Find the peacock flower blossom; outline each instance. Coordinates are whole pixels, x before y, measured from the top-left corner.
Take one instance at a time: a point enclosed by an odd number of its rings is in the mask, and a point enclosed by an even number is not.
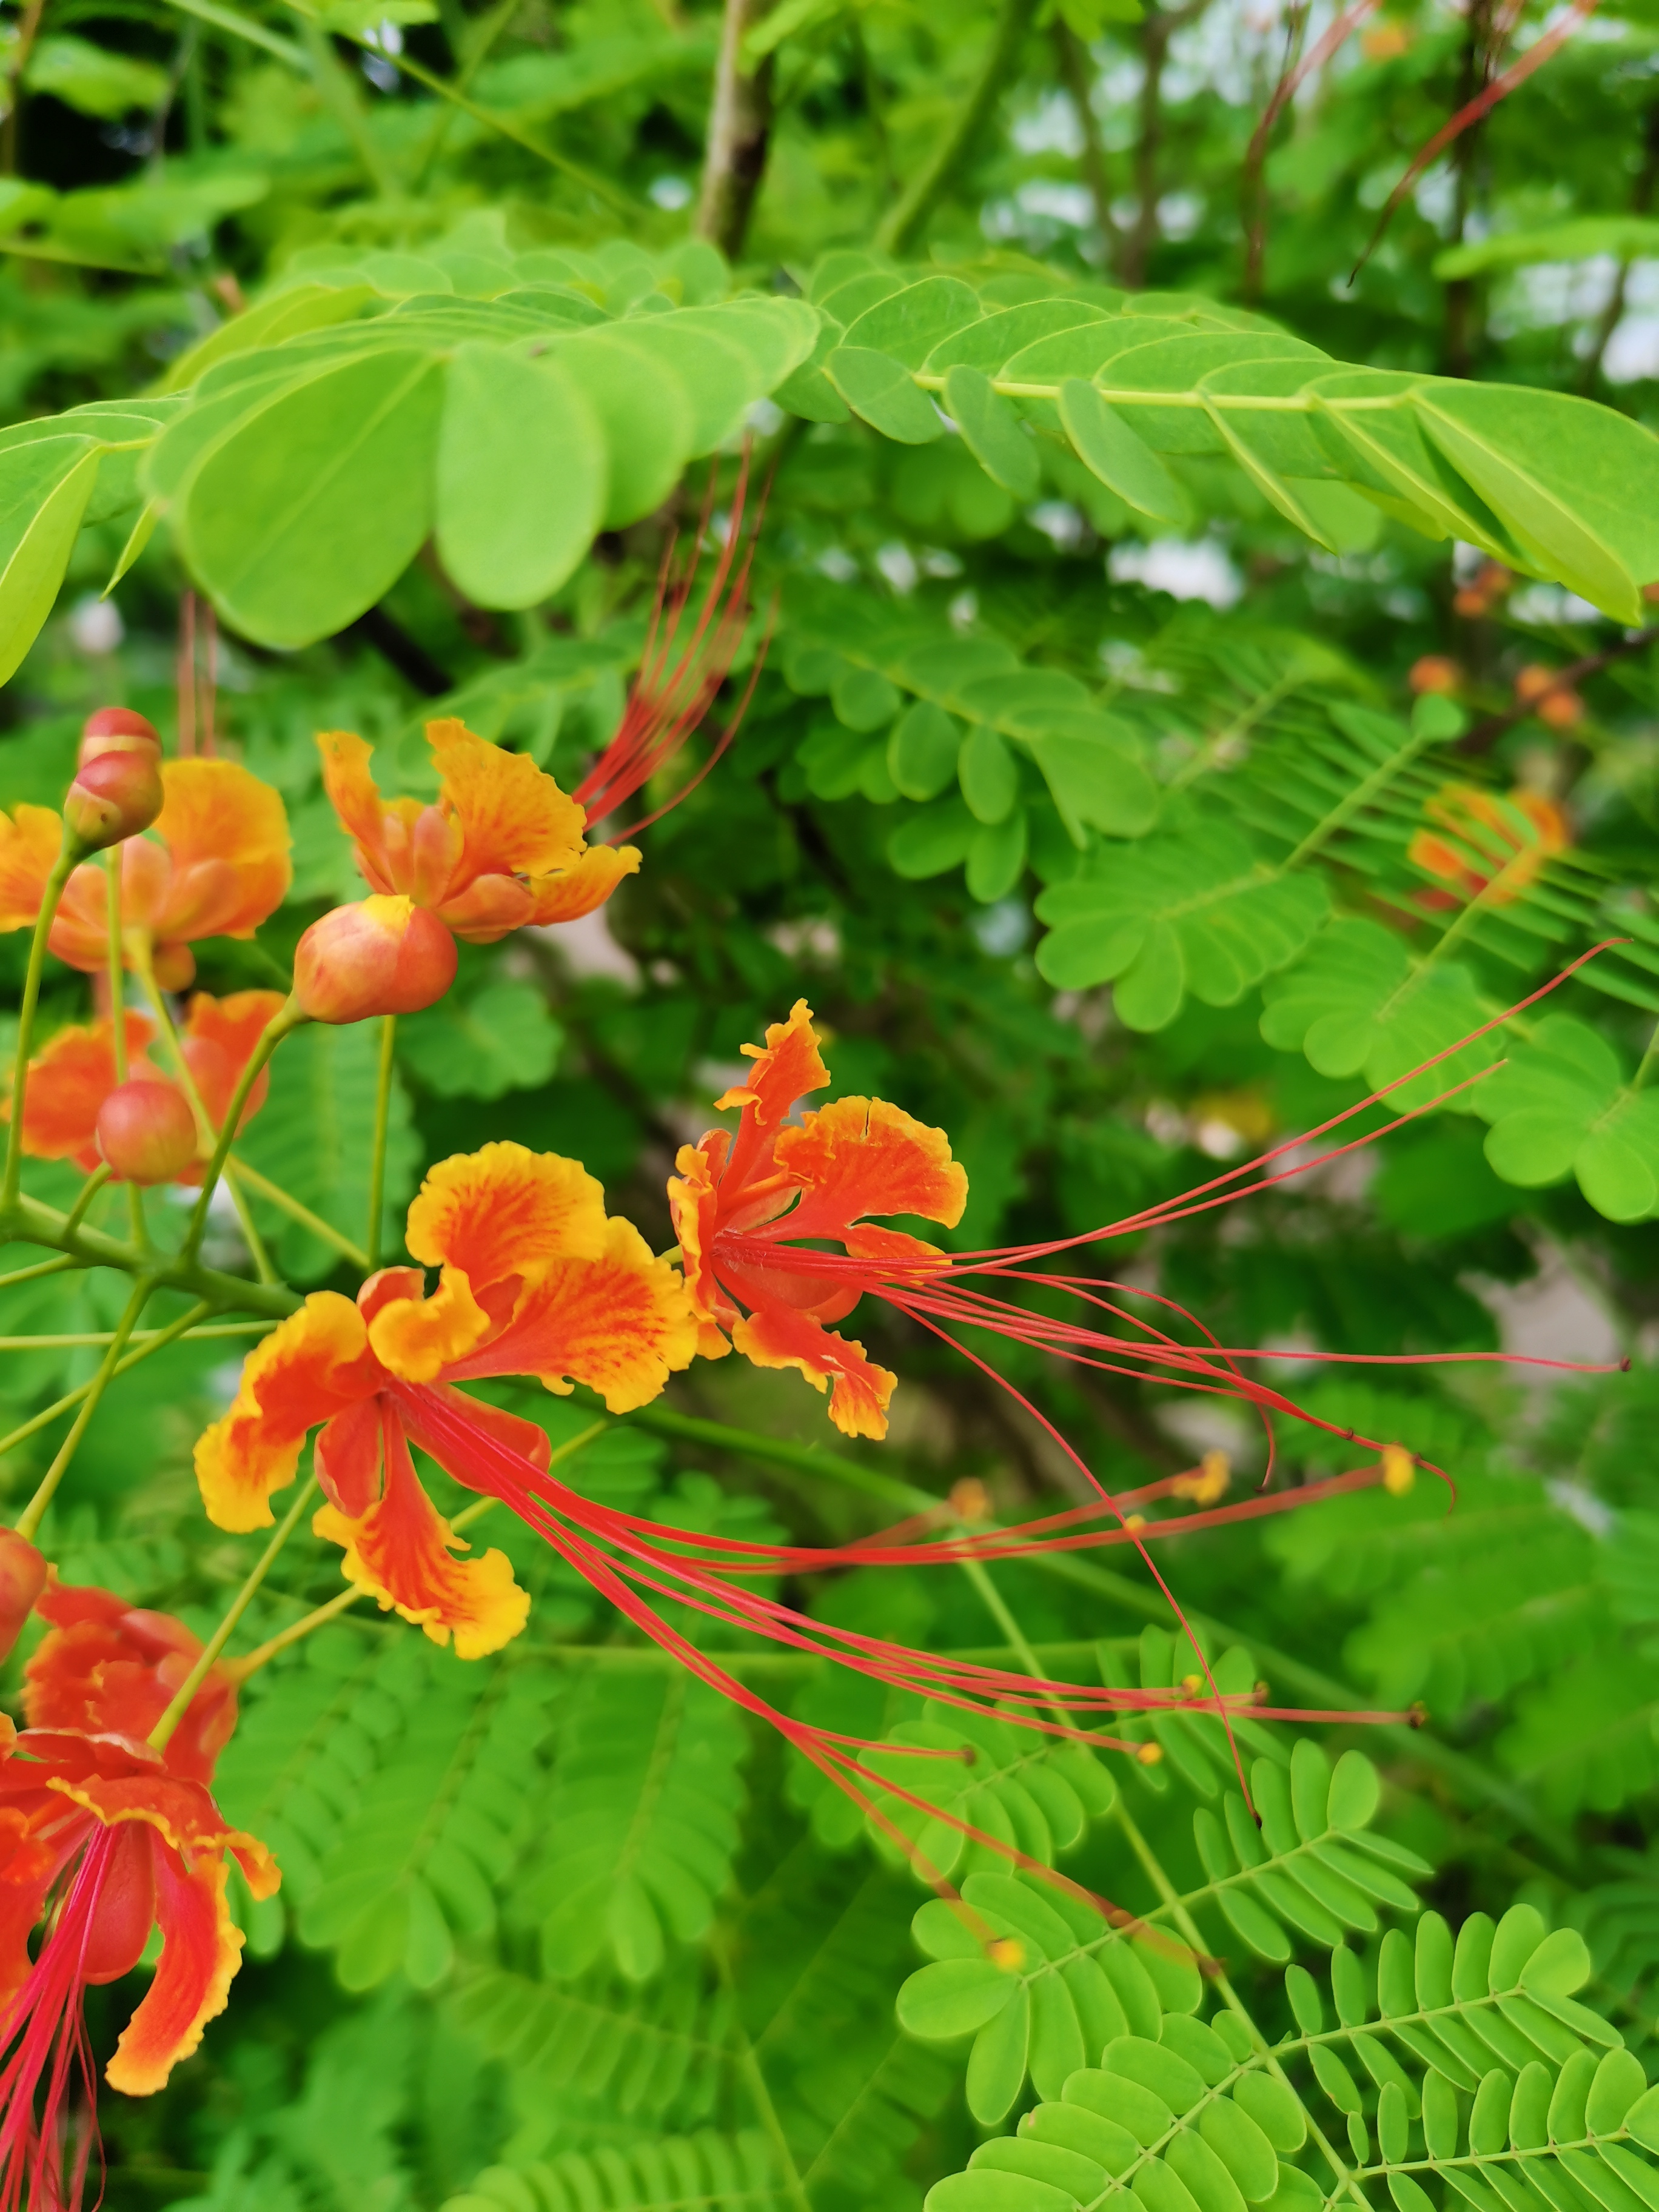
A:
[[[235,1687],[221,1669],[211,1669],[164,1753],[144,1741],[201,1651],[196,1638],[170,1617],[130,1607],[106,1590],[64,1588],[52,1581],[38,1605],[52,1627],[26,1670],[24,1732],[5,1723],[0,1746],[0,2204],[76,2203],[94,2133],[87,2126],[68,2177],[59,2170],[77,2075],[88,2106],[94,2102],[92,2063],[82,2014],[85,1990],[131,1972],[159,1925],[163,1943],[155,1977],[123,2033],[104,2078],[127,2094],[152,2094],[198,2045],[205,2025],[224,2008],[244,1943],[225,1902],[228,1865],[234,1859],[256,1899],[274,1894],[280,1875],[263,1844],[224,1823],[208,1788],[216,1759],[235,1724]],[[46,1933],[31,1962],[28,1936],[44,1921]]]
[[[717,1129],[680,1150],[668,1192],[689,1291],[702,1328],[702,1352],[717,1358],[732,1346],[758,1366],[797,1368],[821,1393],[830,1384],[830,1418],[845,1434],[881,1439],[896,1377],[826,1325],[848,1315],[863,1293],[856,1282],[807,1274],[787,1255],[781,1268],[769,1261],[769,1248],[781,1238],[836,1242],[854,1259],[897,1261],[924,1270],[946,1261],[939,1249],[905,1232],[872,1224],[870,1215],[909,1214],[955,1227],[965,1206],[969,1182],[945,1137],[884,1100],[841,1099],[791,1124],[787,1118],[801,1097],[830,1083],[805,1001],[798,1001],[787,1022],[768,1029],[766,1046],[741,1048],[756,1064],[749,1082],[725,1091],[714,1110],[742,1109],[737,1134]]]
[[[160,769],[165,800],[151,831],[128,838],[120,848],[121,922],[128,967],[151,964],[162,988],[182,991],[196,974],[191,943],[218,935],[247,939],[280,903],[291,883],[290,837],[281,795],[238,763],[221,759],[167,760]],[[53,810],[21,803],[9,816],[0,815],[0,932],[33,926],[61,844],[63,818]],[[102,862],[86,862],[72,872],[52,923],[47,946],[55,956],[83,972],[100,972],[108,957],[106,879]]]
[[[1566,849],[1572,840],[1563,807],[1543,793],[1522,788],[1504,796],[1475,786],[1455,784],[1443,787],[1425,806],[1425,823],[1415,831],[1407,849],[1410,864],[1449,886],[1448,890],[1421,890],[1415,902],[1429,910],[1454,908],[1479,897],[1492,908],[1512,903],[1536,880],[1547,860]]]
[[[313,1464],[327,1499],[313,1525],[343,1549],[346,1577],[466,1659],[500,1649],[525,1626],[529,1602],[498,1550],[472,1560],[421,1486],[408,1450],[412,1438],[459,1480],[477,1487],[467,1455],[481,1439],[505,1444],[533,1472],[548,1465],[550,1446],[543,1429],[455,1390],[454,1383],[491,1376],[534,1376],[561,1395],[580,1382],[599,1392],[612,1413],[646,1404],[694,1355],[698,1334],[679,1274],[653,1255],[631,1223],[606,1218],[602,1188],[579,1164],[502,1142],[435,1165],[409,1210],[406,1243],[415,1259],[441,1272],[429,1297],[422,1267],[389,1267],[368,1278],[354,1301],[335,1292],[316,1292],[249,1356],[230,1412],[198,1440],[195,1464],[208,1516],[222,1528],[246,1531],[270,1522],[270,1495],[293,1480],[305,1437],[319,1427]]]
[[[23,1151],[33,1158],[70,1160],[89,1173],[104,1157],[98,1142],[100,1115],[118,1089],[113,1018],[106,1015],[89,1025],[70,1025],[57,1032],[30,1063],[23,1109]],[[216,1132],[221,1125],[240,1079],[270,1019],[284,1004],[281,994],[252,989],[219,999],[201,992],[191,998],[179,1044],[201,1103]],[[156,1033],[148,1017],[127,1009],[123,1015],[129,1085],[167,1089],[185,1103],[194,1135],[178,1170],[177,1181],[198,1183],[210,1145],[196,1127],[192,1111],[168,1073],[156,1068],[148,1057]],[[269,1083],[263,1070],[250,1091],[239,1127],[244,1127],[264,1101]],[[10,1120],[10,1101],[0,1106],[0,1118]]]
[[[0,1529],[0,1661],[9,1656],[27,1620],[30,1617],[47,1581],[48,1564],[34,1546],[14,1529]]]
[[[636,848],[586,845],[585,810],[529,757],[504,750],[450,719],[428,723],[426,734],[441,782],[435,803],[381,799],[372,772],[372,750],[360,737],[339,730],[318,735],[325,791],[354,846],[359,868],[375,895],[402,897],[434,915],[455,936],[471,943],[492,944],[518,927],[573,921],[599,908],[641,860]]]

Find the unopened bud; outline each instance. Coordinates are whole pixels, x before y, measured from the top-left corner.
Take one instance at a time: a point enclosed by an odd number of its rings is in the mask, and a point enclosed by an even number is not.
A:
[[[118,843],[148,828],[161,813],[164,798],[158,749],[143,746],[137,750],[110,750],[83,761],[66,797],[63,811],[66,823],[82,849],[92,853]]]
[[[183,1093],[171,1083],[136,1079],[117,1087],[106,1097],[98,1114],[95,1131],[98,1151],[118,1180],[146,1186],[175,1182],[194,1161],[198,1146],[195,1117]]]
[[[335,908],[311,927],[300,939],[295,959],[295,997],[301,1012],[313,1020],[339,1025],[380,1015],[413,1013],[431,1006],[447,991],[457,970],[455,939],[433,914],[403,896],[374,895],[359,902]]]
[[[129,708],[111,707],[97,710],[85,720],[77,758],[82,765],[108,752],[139,752],[149,746],[158,757],[161,749],[159,734],[146,717]]]
[[[47,1564],[35,1547],[14,1529],[0,1529],[0,1660],[9,1655],[46,1583]]]

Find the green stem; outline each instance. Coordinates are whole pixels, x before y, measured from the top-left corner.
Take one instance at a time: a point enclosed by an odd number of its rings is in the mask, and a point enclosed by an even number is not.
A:
[[[124,1085],[129,1078],[125,1012],[125,957],[122,920],[122,845],[108,847],[104,854],[106,920],[106,964],[112,1030],[112,1051],[117,1085]],[[150,1241],[142,1191],[137,1183],[126,1185],[131,1231],[136,1243],[147,1248]],[[93,1192],[84,1190],[70,1218],[76,1222]]]
[[[145,1274],[157,1287],[177,1288],[208,1300],[210,1310],[232,1310],[283,1319],[304,1301],[282,1283],[261,1284],[206,1266],[190,1255],[163,1255],[122,1241],[83,1224],[70,1229],[64,1213],[26,1196],[19,1196],[9,1208],[0,1208],[0,1243],[26,1242],[72,1255],[78,1265],[107,1267],[130,1275]]]
[[[148,1741],[156,1751],[163,1750],[188,1710],[194,1697],[289,1539],[317,1490],[315,1475],[306,1481],[182,1684],[151,1731]]]
[[[1631,1085],[1632,1091],[1638,1091],[1644,1087],[1656,1058],[1659,1058],[1659,1023],[1656,1023]]]
[[[195,1259],[206,1228],[212,1196],[242,1119],[244,1109],[255,1082],[283,1038],[307,1019],[291,994],[268,1024],[248,1060],[230,1101],[204,1178],[200,1194],[180,1255],[187,1262]]]
[[[198,1127],[199,1146],[204,1148],[215,1144],[218,1133],[208,1112],[164,997],[156,981],[147,942],[135,952],[134,968],[174,1066],[177,1079],[190,1104]],[[279,1279],[249,1208],[232,1182],[231,1198],[259,1281],[270,1283]],[[142,1212],[137,1213],[136,1222],[142,1225]]]
[[[233,1155],[225,1161],[226,1179],[235,1194],[241,1184],[283,1212],[340,1254],[362,1273],[370,1272],[367,1255],[347,1237],[249,1164]]]
[[[1035,0],[1004,0],[978,77],[956,111],[953,120],[877,230],[877,252],[902,258],[915,248],[931,214],[954,179],[1014,73],[1018,49],[1035,13]]]
[[[371,1274],[379,1268],[380,1261],[389,1115],[394,1067],[396,1017],[389,1014],[382,1018],[374,1134],[371,1156],[365,1270]]]
[[[94,1385],[96,1376],[55,1401],[0,1438],[0,1459],[88,1396]],[[134,1366],[185,1334],[193,1323],[212,1310],[204,1303],[194,1307],[179,1321],[151,1336],[143,1336],[138,1347],[127,1352],[116,1364],[112,1379],[118,1379]]]
[[[9,1209],[18,1196],[21,1181],[27,1082],[40,981],[50,933],[65,885],[81,855],[65,823],[61,848],[47,879],[32,940],[21,1002],[10,1103],[10,1119],[3,1181],[0,1187],[0,1207]]]
[[[93,1200],[109,1179],[112,1172],[107,1164],[101,1164],[88,1176],[65,1219],[66,1229],[71,1231],[79,1225]],[[75,1264],[72,1260],[66,1258],[44,1264],[38,1269],[23,1271],[24,1273],[50,1272],[57,1268]]]
[[[65,1254],[45,1261],[37,1262],[0,1277],[0,1289],[9,1288],[75,1268],[82,1264],[72,1255]]]
[[[104,1358],[88,1390],[79,1413],[42,1480],[15,1523],[16,1532],[31,1542],[115,1371],[126,1340],[154,1287],[149,1279],[142,1278],[137,1283]]]

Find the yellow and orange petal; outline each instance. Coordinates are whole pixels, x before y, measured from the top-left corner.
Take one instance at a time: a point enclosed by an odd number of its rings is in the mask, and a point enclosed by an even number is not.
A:
[[[385,1487],[380,1500],[357,1519],[349,1519],[331,1504],[320,1508],[313,1520],[314,1533],[342,1546],[344,1577],[443,1646],[453,1638],[456,1656],[463,1660],[482,1657],[500,1649],[521,1632],[528,1618],[530,1597],[515,1584],[510,1563],[498,1549],[471,1560],[454,1556],[468,1548],[435,1508],[415,1475],[406,1446],[388,1437]]]
[[[732,1309],[719,1287],[711,1262],[712,1243],[719,1225],[720,1197],[716,1181],[717,1152],[723,1162],[723,1147],[706,1138],[702,1146],[684,1145],[677,1154],[677,1175],[670,1178],[667,1188],[672,1224],[677,1236],[685,1288],[699,1321],[708,1323],[730,1316]]]
[[[836,1235],[863,1217],[913,1213],[951,1227],[960,1220],[969,1193],[966,1172],[951,1157],[949,1139],[943,1131],[926,1126],[889,1102],[851,1097],[834,1102],[780,1131],[773,1154],[779,1168],[803,1187],[800,1202],[788,1218],[789,1234],[805,1237]]]
[[[373,750],[360,736],[343,730],[317,732],[325,791],[343,829],[359,848],[359,860],[375,890],[386,892],[400,888],[387,877],[382,832],[386,805],[377,787],[372,769]]]
[[[410,1383],[427,1382],[476,1349],[494,1334],[497,1324],[474,1296],[465,1272],[447,1267],[434,1295],[386,1301],[380,1306],[369,1324],[369,1337],[375,1356],[388,1373]]]
[[[32,926],[37,919],[49,876],[62,848],[63,820],[54,810],[21,803],[9,815],[0,814],[0,933]]]
[[[99,1110],[117,1084],[113,1023],[106,1016],[89,1026],[70,1025],[57,1032],[30,1064],[23,1115],[23,1149],[31,1158],[72,1160],[90,1172],[100,1158],[94,1139]],[[146,1018],[130,1011],[124,1017],[130,1074],[154,1075],[143,1058],[154,1030]],[[0,1119],[11,1119],[11,1103],[0,1104]]]
[[[281,902],[291,883],[290,836],[282,795],[237,763],[219,759],[167,760],[161,771],[167,798],[155,827],[172,860],[172,880],[165,899],[150,924],[157,941],[182,943],[213,934],[247,939]]]
[[[480,1350],[445,1370],[445,1379],[456,1381],[488,1375],[535,1374],[548,1389],[564,1395],[579,1381],[599,1392],[612,1414],[630,1411],[658,1396],[670,1372],[684,1370],[696,1352],[699,1328],[680,1276],[666,1261],[656,1258],[632,1224],[618,1218],[607,1224],[605,1252],[600,1259],[558,1261],[538,1272],[527,1285],[506,1328]]]
[[[216,1130],[222,1125],[236,1085],[269,1024],[285,1003],[283,994],[256,988],[217,999],[201,992],[191,999],[181,1046],[204,1106]],[[240,1126],[244,1127],[264,1102],[269,1083],[264,1070],[251,1089]]]
[[[641,857],[637,848],[599,845],[589,848],[572,866],[558,872],[534,877],[530,884],[535,904],[530,919],[537,925],[554,925],[580,919],[605,904],[623,880],[638,872]]]
[[[248,1356],[237,1395],[228,1413],[197,1439],[194,1463],[204,1506],[215,1526],[240,1534],[272,1522],[269,1496],[292,1480],[307,1431],[382,1389],[388,1377],[370,1348],[367,1326],[356,1305],[336,1292],[311,1293],[301,1310],[288,1318]]]
[[[460,720],[451,718],[429,722],[426,733],[441,779],[441,796],[461,825],[465,839],[459,874],[465,879],[489,874],[538,876],[571,866],[583,849],[586,819],[583,809],[526,756],[511,753],[470,732]]]
[[[809,1006],[804,999],[796,1002],[787,1023],[769,1025],[764,1048],[744,1043],[739,1050],[757,1064],[747,1084],[732,1087],[714,1102],[717,1112],[741,1107],[752,1109],[753,1123],[760,1128],[781,1126],[795,1102],[811,1091],[826,1086],[831,1079],[822,1059]]]
[[[607,1247],[603,1187],[580,1163],[556,1154],[538,1153],[512,1141],[494,1141],[471,1154],[454,1155],[431,1168],[408,1212],[405,1242],[412,1256],[426,1265],[459,1267],[481,1288],[558,1259],[598,1257]]]
[[[887,1409],[898,1378],[868,1358],[862,1346],[823,1328],[807,1314],[781,1304],[767,1306],[734,1322],[731,1334],[734,1347],[757,1366],[797,1369],[820,1393],[833,1385],[829,1413],[833,1423],[847,1436],[879,1441],[887,1432]]]

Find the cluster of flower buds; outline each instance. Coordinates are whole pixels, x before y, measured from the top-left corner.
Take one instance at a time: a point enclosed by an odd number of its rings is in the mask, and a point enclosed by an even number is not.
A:
[[[149,829],[161,813],[164,800],[160,737],[144,716],[125,708],[104,708],[87,718],[79,750],[77,772],[64,801],[64,817],[83,852],[99,852]]]
[[[1457,615],[1471,620],[1486,618],[1510,592],[1516,581],[1513,573],[1499,562],[1486,561],[1471,581],[1461,586],[1453,598],[1453,609]]]
[[[1515,679],[1514,696],[1518,705],[1527,708],[1548,728],[1559,732],[1571,730],[1582,721],[1585,710],[1583,699],[1569,682],[1564,681],[1559,672],[1540,664],[1529,664],[1521,670]]]

